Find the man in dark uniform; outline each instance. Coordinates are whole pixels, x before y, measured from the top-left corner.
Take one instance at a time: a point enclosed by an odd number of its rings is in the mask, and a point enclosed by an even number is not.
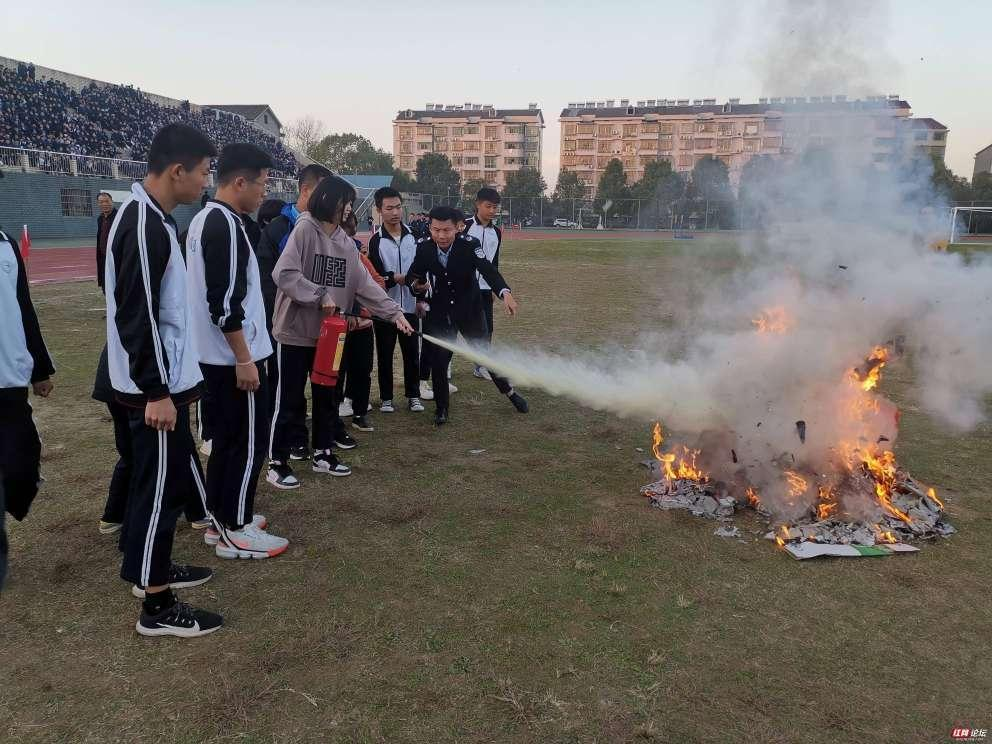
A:
[[[110,194],[102,191],[97,198],[99,210],[96,250],[97,280],[99,286],[103,292],[105,280],[104,276],[108,236],[117,211],[113,206],[113,200]]]
[[[494,294],[502,300],[509,315],[515,315],[518,306],[504,279],[488,260],[483,257],[477,240],[459,233],[460,212],[452,207],[438,206],[430,211],[430,226],[431,238],[418,245],[416,256],[408,274],[415,278],[411,288],[414,295],[425,298],[429,306],[425,319],[424,332],[453,342],[459,332],[470,343],[484,342],[488,335],[482,310],[482,301],[476,272],[486,279]],[[435,424],[442,425],[448,422],[449,395],[447,381],[447,369],[452,356],[451,352],[425,341],[425,350],[429,358],[436,405]],[[501,393],[507,396],[520,414],[528,411],[527,401],[515,392],[505,377],[493,375],[492,380]]]

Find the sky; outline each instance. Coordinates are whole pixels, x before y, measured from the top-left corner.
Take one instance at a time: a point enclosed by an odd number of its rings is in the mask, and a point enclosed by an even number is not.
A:
[[[422,108],[425,103],[490,103],[499,108],[523,108],[537,101],[545,117],[542,172],[551,189],[559,172],[560,110],[572,100],[672,98],[737,98],[750,103],[765,95],[898,94],[911,104],[915,116],[931,116],[950,128],[946,160],[953,172],[971,178],[975,153],[992,142],[992,66],[988,60],[988,33],[992,26],[992,2],[981,0],[858,2],[851,0],[761,0],[746,4],[725,0],[620,2],[614,4],[508,0],[495,4],[379,0],[373,3],[286,0],[278,4],[248,0],[172,0],[168,2],[76,2],[49,0],[42,4],[5,2],[0,10],[3,55],[200,104],[269,103],[285,125],[307,114],[324,122],[328,132],[359,132],[387,151],[392,149],[392,120],[399,109]],[[792,81],[791,74],[816,59],[817,74]]]

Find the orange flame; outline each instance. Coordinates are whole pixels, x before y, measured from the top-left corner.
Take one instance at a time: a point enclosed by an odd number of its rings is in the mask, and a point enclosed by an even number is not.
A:
[[[760,505],[760,500],[759,495],[756,489],[752,487],[748,487],[746,490],[746,496],[748,503],[751,507],[756,508]]]
[[[938,498],[935,490],[933,487],[929,487],[927,491],[928,497],[937,504],[940,509],[943,510],[944,506],[943,502]]]
[[[764,333],[783,334],[792,328],[792,322],[788,316],[784,306],[776,306],[762,310],[759,315],[751,320],[758,333]]]
[[[786,470],[785,475],[788,482],[789,492],[792,497],[797,497],[803,495],[808,488],[808,484],[806,480],[795,471]]]
[[[780,529],[782,533],[782,536],[776,535],[775,538],[776,542],[779,547],[783,547],[790,538],[790,532],[788,527],[784,524],[780,525]]]
[[[878,542],[893,543],[897,543],[898,539],[893,532],[881,529],[878,525],[875,525],[877,533],[876,538]]]
[[[866,360],[864,371],[860,369],[851,370],[852,380],[860,385],[861,389],[866,392],[870,391],[876,388],[880,380],[882,368],[886,365],[889,357],[889,353],[887,348],[883,346],[876,346]]]
[[[665,477],[670,483],[676,479],[704,482],[708,480],[708,476],[696,466],[696,457],[700,454],[700,450],[691,450],[683,445],[681,458],[672,452],[666,453],[662,452],[662,446],[664,439],[660,422],[656,422],[653,431],[652,453],[662,466]]]
[[[825,485],[818,488],[818,495],[820,502],[817,506],[817,516],[818,520],[823,521],[836,513],[839,509],[839,505],[836,501],[833,493],[832,486]]]
[[[895,456],[893,452],[887,450],[881,452],[879,456],[869,451],[863,452],[863,464],[867,471],[874,478],[876,496],[881,506],[886,512],[908,524],[913,521],[910,517],[891,503],[891,498],[896,479],[896,469]]]

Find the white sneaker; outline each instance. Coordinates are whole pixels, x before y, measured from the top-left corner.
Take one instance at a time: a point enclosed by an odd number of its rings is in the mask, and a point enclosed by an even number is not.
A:
[[[425,409],[419,398],[411,398],[409,400],[408,407],[411,412],[423,412]]]
[[[448,384],[449,394],[452,394],[457,393],[459,389],[453,384],[449,382]]]
[[[233,559],[237,558],[248,559],[263,559],[280,555],[288,548],[289,543],[287,539],[271,535],[252,524],[247,524],[239,530],[225,530],[215,548],[215,553],[218,558]]]
[[[205,456],[210,457],[212,450],[212,440],[204,440],[201,444],[199,448],[199,452]]]
[[[475,366],[472,374],[476,377],[484,380],[491,381],[492,379],[491,375],[487,368],[482,366]]]
[[[428,382],[424,381],[420,381],[420,398],[429,401],[434,400],[434,394]]]
[[[215,526],[211,526],[206,531],[204,535],[204,541],[207,546],[214,546],[219,542],[220,536],[218,531]],[[260,530],[264,530],[268,527],[267,519],[261,514],[253,515],[252,524]]]
[[[351,399],[345,398],[339,406],[338,415],[343,418],[354,415]]]
[[[395,409],[392,400],[383,400],[380,406],[380,412],[389,413],[394,413]]]
[[[300,487],[301,483],[295,475],[291,467],[286,463],[272,461],[269,466],[266,478],[267,482],[280,489],[285,490],[292,490]]]

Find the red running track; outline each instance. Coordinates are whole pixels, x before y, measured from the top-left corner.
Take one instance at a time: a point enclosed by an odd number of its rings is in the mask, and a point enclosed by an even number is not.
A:
[[[96,281],[96,269],[95,246],[88,246],[49,248],[36,248],[31,251],[27,263],[27,273],[31,284],[47,284],[87,280]]]
[[[96,281],[95,245],[81,245],[70,247],[46,248],[35,248],[30,254],[27,268],[30,284],[45,284],[81,281]],[[589,230],[535,230],[506,230],[505,237],[506,242],[589,239],[624,239],[652,237],[662,238],[671,237],[671,233],[663,232],[609,230],[605,231]],[[358,238],[364,241],[368,238],[368,234],[359,233]]]

